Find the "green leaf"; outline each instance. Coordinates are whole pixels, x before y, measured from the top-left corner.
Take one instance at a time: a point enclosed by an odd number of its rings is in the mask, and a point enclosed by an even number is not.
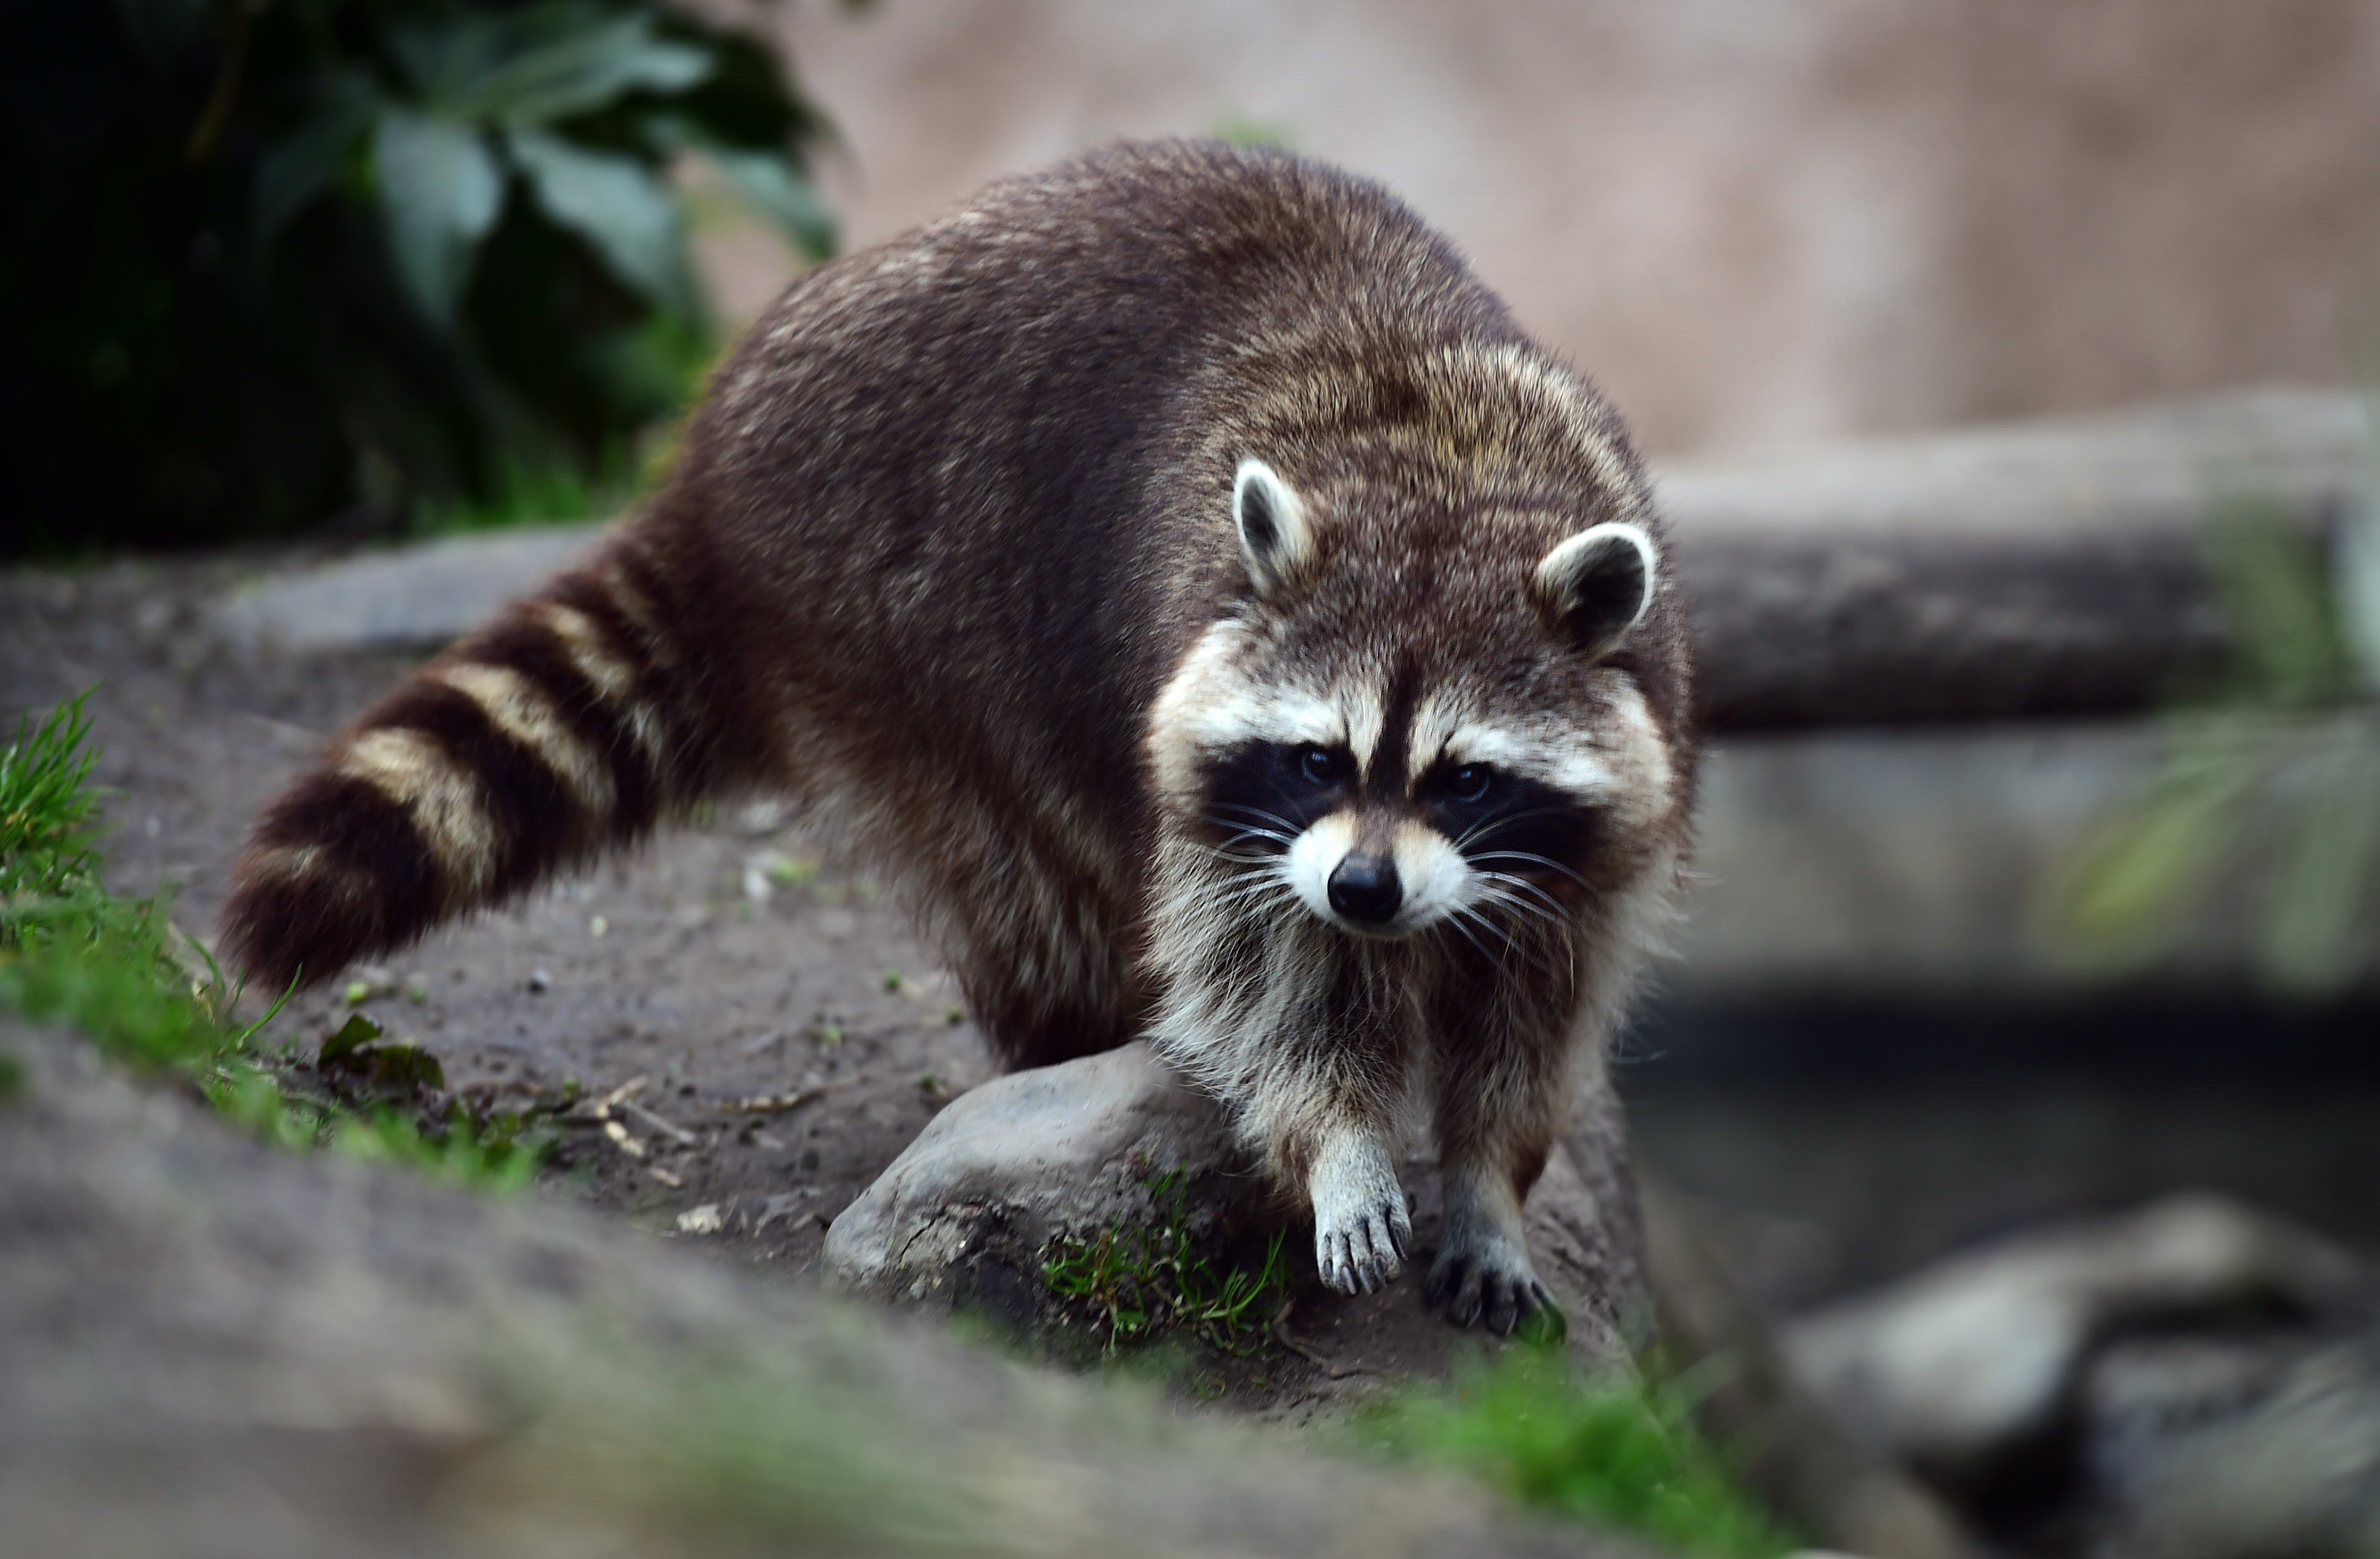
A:
[[[2208,528],[2207,542],[2215,581],[2254,690],[2270,700],[2291,708],[2332,702],[2345,692],[2350,667],[2335,616],[2332,587],[2317,545],[2270,505],[2240,502],[2215,518]]]
[[[539,205],[554,222],[585,237],[621,280],[686,320],[698,317],[699,310],[686,260],[680,213],[673,194],[648,165],[630,156],[591,152],[541,130],[515,130],[506,137],[515,159],[528,176]]]
[[[2352,980],[2362,963],[2362,911],[2375,861],[2380,861],[2380,747],[2363,722],[2350,717],[2335,725],[2306,776],[2310,791],[2296,817],[2290,846],[2271,880],[2261,950],[2265,970],[2281,989],[2303,995],[2333,994]]]
[[[2155,786],[2107,819],[2087,841],[2058,886],[2058,920],[2087,947],[2101,950],[2155,940],[2199,900],[2237,829],[2236,802],[2255,778],[2252,762],[2210,754],[2175,765]]]
[[[448,21],[408,29],[397,37],[394,45],[416,88],[433,109],[449,117],[531,127],[594,111],[636,90],[665,94],[685,91],[707,79],[716,67],[712,54],[700,46],[656,38],[652,15],[640,12],[608,19],[592,6],[546,6],[507,17],[470,13]]]
[[[712,145],[706,148],[707,154],[753,203],[779,223],[798,248],[812,260],[824,260],[833,252],[837,238],[833,219],[809,181],[786,155],[776,152]]]
[[[359,1013],[350,1017],[338,1031],[324,1041],[318,1054],[318,1065],[325,1068],[335,1068],[349,1063],[359,1051],[382,1038],[382,1029],[372,1021]]]
[[[2380,694],[2380,469],[2376,469],[2373,481],[2374,496],[2355,505],[2340,524],[2337,541],[2337,590],[2342,633],[2351,650],[2362,686],[2367,693]]]
[[[431,320],[443,325],[452,323],[477,245],[493,225],[502,206],[504,178],[479,133],[464,126],[391,107],[382,109],[375,124],[373,154],[382,210],[399,274],[416,302]]]
[[[257,164],[250,194],[249,226],[252,244],[261,250],[285,225],[330,186],[360,140],[372,117],[375,97],[367,80],[358,73],[340,71],[327,77],[308,118],[261,154]]]
[[[433,1054],[410,1041],[370,1046],[357,1053],[353,1062],[370,1089],[380,1093],[405,1093],[428,1090],[443,1090],[446,1084],[442,1064]]]

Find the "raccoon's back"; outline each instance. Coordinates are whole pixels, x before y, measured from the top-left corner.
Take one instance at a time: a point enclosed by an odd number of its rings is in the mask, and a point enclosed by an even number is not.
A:
[[[1033,767],[1062,763],[1080,791],[1107,792],[1134,766],[1142,715],[1181,652],[1240,582],[1227,500],[1233,462],[1211,447],[1287,359],[1305,352],[1384,359],[1459,336],[1517,336],[1502,310],[1439,238],[1378,187],[1280,154],[1200,142],[1122,147],[987,190],[974,204],[908,238],[826,268],[795,286],[727,366],[689,438],[690,522],[708,530],[751,600],[742,653],[756,669],[801,658],[808,690],[838,689],[866,727],[903,724],[1005,767],[1028,745]]]

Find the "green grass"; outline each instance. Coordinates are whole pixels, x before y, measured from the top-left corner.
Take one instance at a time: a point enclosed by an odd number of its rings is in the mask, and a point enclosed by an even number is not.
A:
[[[609,518],[626,508],[638,486],[624,454],[613,452],[592,473],[567,463],[533,466],[516,461],[505,461],[492,498],[422,504],[406,530],[410,537],[424,538],[539,525]]]
[[[92,845],[98,798],[88,783],[96,756],[86,749],[89,725],[80,696],[58,707],[37,727],[29,715],[19,719],[16,738],[0,755],[0,946],[9,943],[17,920],[38,904],[76,894],[96,875],[97,862]]]
[[[1178,1169],[1144,1180],[1156,1216],[1143,1224],[1119,1222],[1093,1236],[1060,1236],[1044,1254],[1044,1281],[1051,1292],[1082,1310],[1108,1356],[1169,1334],[1184,1333],[1233,1356],[1249,1357],[1269,1345],[1270,1317],[1288,1295],[1283,1232],[1271,1236],[1259,1268],[1220,1267],[1200,1249],[1191,1224],[1184,1172]]]
[[[240,994],[199,944],[173,929],[164,895],[130,900],[105,891],[98,847],[101,794],[89,784],[94,762],[85,694],[66,702],[38,724],[27,716],[0,757],[0,1009],[73,1028],[119,1065],[183,1080],[227,1116],[291,1149],[328,1147],[353,1156],[400,1163],[464,1184],[499,1190],[524,1184],[533,1174],[542,1143],[516,1116],[481,1120],[452,1104],[429,1114],[359,1092],[355,1100],[317,1096],[289,1086],[260,1035],[280,1005],[253,1025],[234,1025],[229,1017]],[[390,1072],[374,1065],[394,1050],[344,1030],[325,1046],[323,1075],[358,1076],[365,1084]],[[0,1094],[22,1090],[22,1066],[10,1057],[0,1068]],[[428,1077],[418,1068],[401,1078],[407,1102],[420,1100]]]
[[[1356,1421],[1357,1437],[1375,1452],[1465,1468],[1521,1502],[1611,1527],[1632,1529],[1680,1553],[1722,1559],[1769,1559],[1803,1547],[1742,1492],[1725,1457],[1697,1432],[1690,1419],[1691,1394],[1679,1383],[1658,1385],[1620,1376],[1580,1379],[1558,1348],[1511,1346],[1493,1362],[1475,1362],[1449,1387],[1407,1389],[1372,1406]]]

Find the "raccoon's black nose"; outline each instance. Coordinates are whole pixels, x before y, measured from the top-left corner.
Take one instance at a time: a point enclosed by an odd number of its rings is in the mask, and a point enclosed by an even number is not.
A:
[[[1344,858],[1328,880],[1328,897],[1333,910],[1349,920],[1369,924],[1381,924],[1392,919],[1400,907],[1402,891],[1393,861],[1382,856],[1351,854]]]

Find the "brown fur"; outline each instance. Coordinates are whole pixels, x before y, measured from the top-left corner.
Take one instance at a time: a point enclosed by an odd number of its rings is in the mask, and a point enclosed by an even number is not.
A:
[[[1284,1040],[1384,1121],[1418,1063],[1439,1077],[1440,1144],[1525,1191],[1560,1125],[1579,1013],[1608,1029],[1643,937],[1597,932],[1647,873],[1668,876],[1682,846],[1692,778],[1685,635],[1667,579],[1615,661],[1564,654],[1558,625],[1524,602],[1529,569],[1564,537],[1605,518],[1653,527],[1640,470],[1611,412],[1527,338],[1446,243],[1376,187],[1276,152],[1164,142],[1118,148],[988,189],[965,212],[798,280],[720,372],[666,487],[589,563],[464,641],[361,718],[260,822],[224,918],[233,955],[260,981],[312,980],[631,839],[699,800],[756,788],[783,794],[884,871],[952,960],[972,1011],[1008,1064],[1059,1062],[1165,1027],[1185,980],[1240,990],[1276,933],[1263,916],[1215,920],[1190,946],[1166,946],[1172,893],[1192,891],[1218,830],[1170,781],[1160,700],[1217,622],[1258,622],[1285,675],[1370,658],[1391,669],[1385,731],[1402,740],[1416,699],[1488,666],[1488,701],[1592,726],[1615,698],[1639,699],[1670,760],[1662,793],[1545,882],[1565,925],[1519,928],[1536,973],[1443,939],[1358,944],[1311,922],[1327,1023]],[[1231,521],[1234,463],[1258,452],[1314,510],[1314,556],[1259,612]],[[1322,1119],[1259,1137],[1286,1168],[1312,1161]],[[1367,826],[1392,828],[1403,800],[1385,790]]]

